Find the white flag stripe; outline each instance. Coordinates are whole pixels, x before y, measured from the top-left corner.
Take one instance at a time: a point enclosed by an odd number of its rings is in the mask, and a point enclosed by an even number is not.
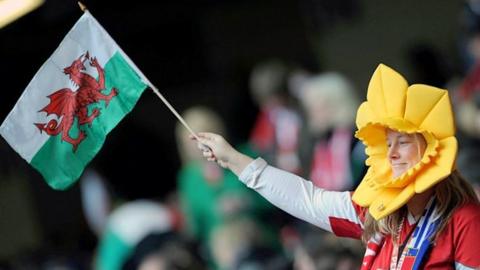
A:
[[[117,45],[115,41],[112,39],[108,33],[98,22],[87,10],[86,15],[91,19],[90,23],[95,23],[95,29],[99,31],[100,36],[104,35],[104,36],[108,37],[109,41],[117,46],[117,50],[121,53],[122,56],[130,66],[140,77],[143,82],[151,87],[153,86],[153,85],[143,73],[128,56],[121,48],[121,47]]]
[[[87,51],[91,52],[95,51],[95,55],[91,55],[96,57],[101,66],[104,66],[108,61],[118,50],[118,48],[116,44],[110,37],[107,32],[103,32],[101,27],[87,11],[78,22],[78,27],[74,27],[67,37],[73,41],[79,44],[82,49],[77,53],[84,53]],[[89,39],[85,39],[85,32],[89,32]],[[70,59],[76,59],[80,55],[76,55],[69,58]],[[71,64],[72,63],[67,63],[67,66]],[[62,44],[59,46],[62,47]]]

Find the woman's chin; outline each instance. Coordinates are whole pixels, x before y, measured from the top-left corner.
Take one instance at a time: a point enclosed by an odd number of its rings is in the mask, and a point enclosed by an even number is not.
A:
[[[395,172],[395,169],[392,173],[394,179],[395,179],[401,176],[405,171],[406,170],[396,170]]]
[[[409,168],[408,164],[399,164],[397,165],[393,165],[392,168],[392,175],[394,179],[398,178],[399,177],[409,169]]]

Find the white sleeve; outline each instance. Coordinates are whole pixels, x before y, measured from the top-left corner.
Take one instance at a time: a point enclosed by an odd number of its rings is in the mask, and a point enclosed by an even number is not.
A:
[[[350,192],[341,192],[329,191],[316,187],[309,181],[290,173],[270,166],[261,158],[257,158],[246,167],[239,176],[240,180],[250,188],[256,191],[273,204],[288,213],[300,219],[304,220],[325,230],[332,232],[332,228],[330,222],[331,217],[345,219],[353,223],[358,224],[363,227],[352,204]]]
[[[458,262],[455,262],[455,270],[475,270],[480,268],[480,267],[478,268],[471,268],[462,264]]]

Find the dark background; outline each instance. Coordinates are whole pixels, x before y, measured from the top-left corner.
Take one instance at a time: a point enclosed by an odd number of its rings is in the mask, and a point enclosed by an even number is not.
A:
[[[148,1],[84,1],[84,4],[143,72],[179,112],[197,104],[208,105],[221,114],[227,125],[232,143],[246,141],[258,109],[249,95],[248,82],[249,72],[256,63],[274,56],[313,71],[336,70],[344,73],[352,79],[362,95],[372,71],[381,62],[391,65],[413,81],[425,79],[415,55],[419,48],[426,48],[445,61],[440,64],[453,70],[459,65],[458,34],[462,4],[458,1],[356,1],[352,0],[324,1],[305,0],[261,1],[248,0]],[[2,138],[0,142],[0,260],[20,255],[27,250],[54,250],[61,252],[93,249],[96,239],[88,229],[82,214],[78,183],[66,191],[54,191],[47,186],[40,175],[15,153]],[[180,165],[174,137],[175,118],[150,90],[146,90],[135,108],[108,136],[105,145],[89,166],[99,171],[105,178],[117,196],[127,199],[146,197],[163,198],[175,189],[176,173]],[[40,8],[0,30],[0,122],[4,119],[38,69],[54,50],[82,13],[74,0],[47,0]]]

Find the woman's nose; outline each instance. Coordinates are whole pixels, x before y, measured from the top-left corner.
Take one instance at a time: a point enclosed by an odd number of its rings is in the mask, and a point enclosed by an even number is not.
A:
[[[393,144],[389,147],[388,152],[388,158],[391,159],[395,159],[399,158],[399,155],[397,147],[395,144]]]

